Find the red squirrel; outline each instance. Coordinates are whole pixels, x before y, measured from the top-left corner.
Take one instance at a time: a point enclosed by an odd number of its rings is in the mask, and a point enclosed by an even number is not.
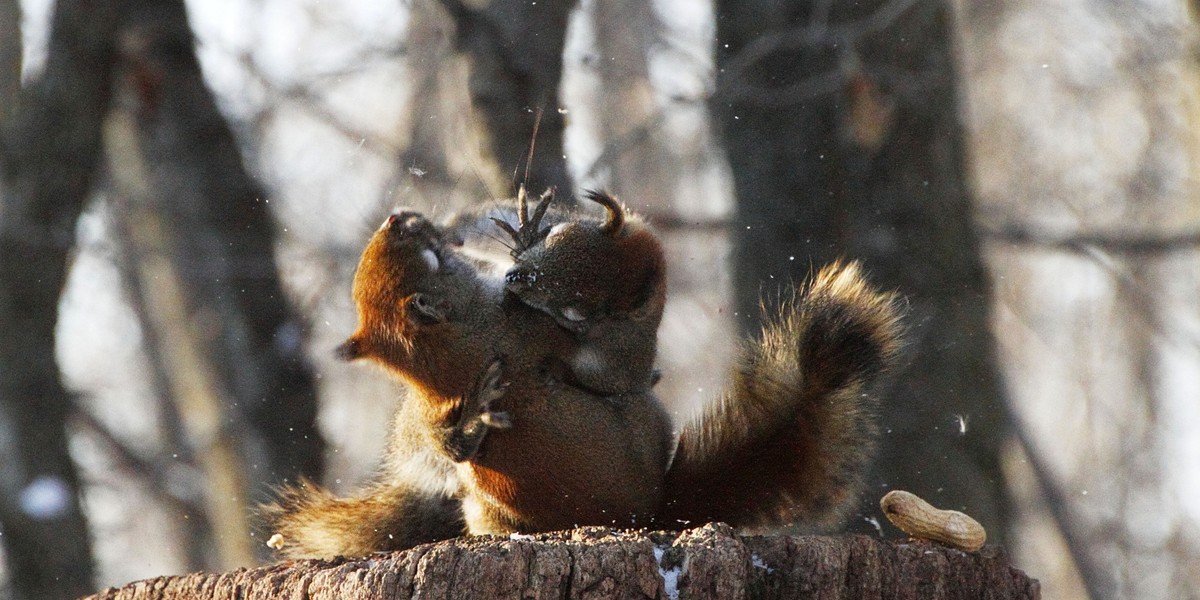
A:
[[[517,212],[519,221],[517,229],[499,218],[495,222],[514,239],[513,257],[516,263],[505,274],[506,289],[528,305],[549,314],[563,328],[573,333],[580,344],[568,361],[578,384],[605,393],[616,394],[647,389],[658,379],[653,367],[657,346],[657,333],[666,300],[666,255],[658,238],[641,219],[627,211],[612,195],[602,191],[589,191],[583,196],[605,208],[604,219],[580,215],[545,227],[541,222],[554,193],[543,194],[531,216],[521,203]]]
[[[581,341],[571,324],[648,305],[655,325],[662,311],[657,289],[645,295],[643,270],[623,266],[648,258],[611,249],[612,230],[624,230],[624,209],[600,199],[610,214],[603,222],[568,221],[567,233],[579,222],[583,252],[572,256],[612,275],[602,287],[577,289],[603,298],[623,289],[609,309],[586,312],[581,320],[548,302],[537,310],[508,287],[459,254],[439,229],[415,213],[395,215],[370,239],[353,284],[360,325],[342,348],[344,358],[370,358],[407,383],[413,391],[398,414],[383,472],[360,492],[342,501],[311,487],[294,489],[267,510],[289,556],[327,556],[408,547],[463,526],[467,533],[523,533],[580,525],[655,526],[674,529],[718,519],[740,527],[796,526],[813,531],[835,526],[852,504],[875,441],[873,386],[894,362],[899,346],[899,309],[896,295],[872,291],[855,263],[830,265],[779,307],[765,310],[762,335],[744,342],[734,362],[729,388],[694,420],[684,424],[670,466],[671,430],[649,386],[650,372],[643,357],[626,366],[620,352],[603,356],[606,371],[636,373],[639,379],[616,401],[606,392],[624,385],[575,386]],[[567,247],[549,243],[554,228],[535,236],[527,226],[522,251],[542,243],[547,255]],[[558,278],[564,263],[540,262],[538,277]],[[653,346],[632,349],[653,360]]]

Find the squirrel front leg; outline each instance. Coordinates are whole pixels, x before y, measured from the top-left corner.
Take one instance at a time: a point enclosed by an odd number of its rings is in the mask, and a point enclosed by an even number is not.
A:
[[[470,394],[461,398],[456,423],[441,430],[439,442],[444,453],[455,462],[464,462],[476,457],[487,434],[490,429],[508,429],[512,427],[512,420],[508,412],[492,410],[491,403],[504,395],[507,385],[501,383],[501,362],[497,359],[480,375]]]

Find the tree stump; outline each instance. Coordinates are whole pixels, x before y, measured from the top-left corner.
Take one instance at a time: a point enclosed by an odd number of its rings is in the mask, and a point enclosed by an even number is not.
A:
[[[617,531],[593,527],[546,534],[462,538],[356,559],[290,561],[264,567],[217,574],[201,573],[144,580],[91,596],[90,600],[265,599],[345,600],[431,598],[480,599],[646,599],[835,598],[887,599],[1040,599],[1039,583],[1011,566],[1000,547],[988,547],[974,554],[919,541],[891,542],[864,536],[739,536],[720,523],[682,532]]]

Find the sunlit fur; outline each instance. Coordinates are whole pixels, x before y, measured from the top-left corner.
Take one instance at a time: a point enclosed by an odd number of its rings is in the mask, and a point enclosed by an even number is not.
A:
[[[876,388],[882,374],[892,367],[899,348],[898,298],[869,288],[855,263],[831,265],[775,309],[763,308],[765,324],[760,339],[743,343],[724,395],[683,428],[674,460],[665,474],[670,437],[665,416],[651,393],[634,394],[617,401],[562,383],[556,369],[592,370],[594,360],[586,356],[575,366],[569,362],[579,348],[578,340],[543,312],[497,297],[502,291],[418,221],[403,221],[411,226],[402,238],[378,231],[364,252],[353,287],[361,324],[340,351],[343,358],[370,358],[412,386],[394,422],[392,440],[378,477],[343,500],[307,484],[283,491],[278,502],[265,508],[288,556],[360,555],[371,551],[402,548],[466,530],[472,533],[532,532],[583,525],[682,527],[719,519],[747,529],[792,524],[814,531],[837,525],[853,501],[874,447]],[[489,434],[483,453],[467,462],[454,463],[436,451],[435,430],[449,419],[495,356],[503,357],[508,388],[497,409],[511,413],[512,428]],[[621,364],[622,355],[602,352],[600,358]],[[415,294],[428,310],[412,312]]]
[[[376,475],[366,484],[346,498],[338,498],[313,483],[305,481],[279,489],[275,502],[260,507],[260,515],[267,528],[263,533],[281,535],[281,554],[290,558],[331,558],[337,556],[359,556],[375,551],[404,549],[422,543],[459,536],[465,532],[456,467],[445,455],[437,451],[431,429],[423,423],[428,418],[427,407],[410,399],[401,403],[392,420],[387,451]]]

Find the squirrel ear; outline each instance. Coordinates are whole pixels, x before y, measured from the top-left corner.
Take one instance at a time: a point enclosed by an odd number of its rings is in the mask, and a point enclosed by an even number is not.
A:
[[[665,260],[661,247],[651,232],[645,229],[638,229],[619,243],[623,257],[623,264],[628,266],[627,288],[621,291],[624,307],[634,319],[642,319],[655,314],[661,314],[665,300]]]
[[[605,210],[607,214],[606,220],[601,226],[601,232],[611,237],[617,237],[621,234],[624,224],[625,216],[624,209],[618,201],[610,194],[604,191],[595,190],[591,190],[584,193],[586,198],[601,205]]]
[[[334,352],[335,356],[340,360],[348,362],[361,358],[366,355],[366,350],[365,345],[361,339],[357,337],[351,337],[336,348]]]

